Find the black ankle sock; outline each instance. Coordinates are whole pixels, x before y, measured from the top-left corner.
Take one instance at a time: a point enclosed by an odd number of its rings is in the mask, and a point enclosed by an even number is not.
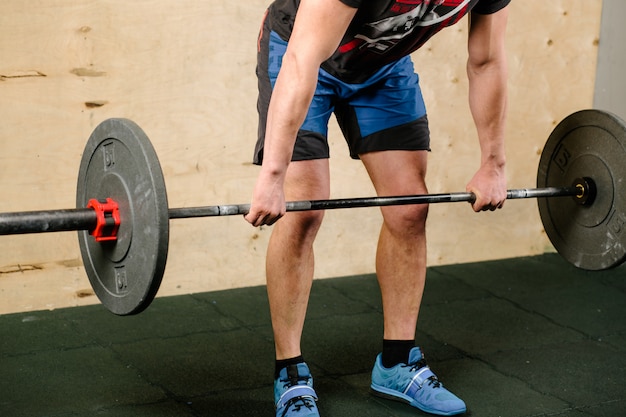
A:
[[[300,363],[304,363],[304,360],[302,355],[292,358],[284,359],[280,360],[276,360],[275,365],[275,370],[274,379],[277,379],[279,376],[280,370],[290,365],[296,365]]]
[[[383,367],[389,368],[401,363],[408,363],[410,352],[413,347],[415,347],[415,340],[390,340],[384,339],[383,341],[382,360]]]

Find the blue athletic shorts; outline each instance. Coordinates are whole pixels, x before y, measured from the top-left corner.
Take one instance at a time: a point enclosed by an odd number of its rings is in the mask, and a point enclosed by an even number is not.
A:
[[[407,56],[382,68],[364,83],[350,84],[343,82],[320,68],[317,88],[305,120],[298,133],[292,157],[293,161],[329,158],[329,149],[327,137],[329,117],[334,113],[348,145],[351,157],[357,159],[360,154],[374,151],[391,150],[429,150],[429,130],[425,107],[419,84],[419,76],[415,73],[411,59]],[[278,74],[287,43],[274,32],[269,30],[266,23],[260,38],[257,69],[259,95],[257,105],[259,116],[258,136],[254,156],[254,163],[261,165],[263,157],[263,146],[268,108],[272,90]]]

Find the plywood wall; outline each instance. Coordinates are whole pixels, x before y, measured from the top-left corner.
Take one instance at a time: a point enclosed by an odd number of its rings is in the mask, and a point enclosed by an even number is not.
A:
[[[256,134],[255,42],[266,0],[253,0],[241,3],[190,0],[168,1],[4,0],[0,20],[0,212],[74,207],[78,166],[85,141],[96,125],[107,117],[129,117],[143,127],[155,145],[166,179],[170,206],[177,207],[248,202],[258,169],[249,163]],[[591,106],[601,11],[601,0],[512,1],[508,42],[510,62],[510,113],[508,129],[508,171],[510,188],[534,186],[540,151],[555,123],[574,111]],[[467,83],[465,73],[467,26],[466,20],[435,38],[415,56],[429,110],[433,137],[428,179],[431,192],[463,191],[479,162],[477,141],[467,104]],[[160,296],[264,284],[264,254],[271,228],[254,229],[239,217],[172,221],[169,258]],[[0,313],[64,307],[96,303],[84,273],[74,232],[43,235],[0,237]],[[552,250],[542,230],[534,201],[513,201],[497,213],[474,214],[465,203],[433,206],[429,223],[429,265],[435,265],[530,255]],[[373,258],[380,220],[377,208],[328,212],[317,243],[318,279],[373,272]],[[334,123],[331,128],[332,198],[374,195],[361,164],[350,160],[338,129]]]

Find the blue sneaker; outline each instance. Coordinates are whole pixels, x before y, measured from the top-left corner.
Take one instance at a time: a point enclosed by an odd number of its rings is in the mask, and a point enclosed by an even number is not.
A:
[[[304,362],[299,364],[287,366],[280,371],[279,376],[274,383],[274,393],[276,409],[276,417],[319,417],[319,413],[316,405],[317,397],[316,393],[313,388],[313,380],[308,367]]]
[[[381,353],[377,357],[372,374],[371,393],[384,398],[404,402],[425,412],[445,416],[461,414],[466,412],[466,406],[464,402],[445,388],[426,364],[421,350],[417,346],[410,351],[409,364],[400,364],[390,368],[383,367]]]

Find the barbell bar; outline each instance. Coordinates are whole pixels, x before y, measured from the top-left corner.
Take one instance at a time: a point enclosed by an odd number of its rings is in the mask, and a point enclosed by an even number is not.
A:
[[[341,199],[292,201],[286,203],[286,212],[374,207],[398,205],[431,204],[457,202],[474,202],[476,197],[472,192],[454,192],[452,193],[426,194],[380,197],[349,198]],[[526,189],[515,189],[507,190],[507,199],[514,199],[570,196],[581,201],[586,200],[589,192],[593,192],[591,181],[587,179],[581,179],[570,187],[553,187]],[[250,208],[250,204],[240,204],[236,205],[222,205],[201,207],[179,208],[169,209],[169,218],[173,219],[247,214]]]
[[[24,234],[71,231],[88,230],[93,235],[98,223],[98,211],[94,208],[79,208],[22,212],[0,213],[0,235]],[[475,201],[475,195],[470,192],[454,192],[448,193],[409,195],[398,196],[292,201],[286,203],[286,212],[392,206],[397,205],[431,204],[457,202],[467,202],[471,203]],[[570,187],[553,187],[507,190],[507,199],[545,198],[556,197],[572,197],[581,204],[586,204],[588,197],[594,193],[594,186],[591,179],[580,178]],[[249,212],[250,204],[231,204],[168,209],[168,219],[178,219],[238,215],[244,215]]]
[[[77,184],[76,209],[49,210],[28,212],[0,213],[0,235],[70,231],[78,231],[79,245],[86,272],[95,293],[106,308],[118,315],[136,314],[147,308],[156,295],[164,273],[169,243],[169,220],[174,219],[247,214],[250,208],[248,204],[177,208],[169,208],[161,166],[150,140],[138,125],[127,119],[107,119],[97,126],[87,142],[81,160]],[[537,188],[507,190],[507,199],[537,198],[541,219],[548,236],[558,252],[576,267],[589,270],[600,270],[616,267],[626,260],[626,124],[614,114],[597,110],[583,110],[566,117],[552,132],[541,154],[537,178]],[[476,198],[471,192],[287,202],[287,212],[411,204],[429,204],[449,202],[473,202]]]

